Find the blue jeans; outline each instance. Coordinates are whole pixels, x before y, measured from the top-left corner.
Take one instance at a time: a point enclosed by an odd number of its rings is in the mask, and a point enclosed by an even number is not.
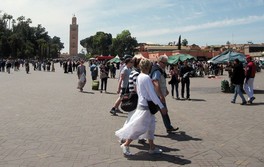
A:
[[[190,98],[190,79],[188,78],[183,79],[185,78],[183,78],[181,82],[181,94],[182,98],[184,98],[185,88],[186,85],[186,91],[187,97],[185,98]]]
[[[245,96],[244,98],[242,91],[241,90],[241,85],[237,85],[235,84],[234,96],[233,97],[232,101],[235,102],[238,94],[241,98],[242,100],[242,102],[246,102]]]
[[[177,83],[172,83],[171,86],[171,95],[174,96],[174,87],[176,91],[176,96],[178,99],[179,95],[178,90],[178,86],[179,82],[175,82]]]
[[[161,111],[160,112],[162,116],[163,122],[167,130],[170,129],[174,128],[173,127],[171,124],[171,123],[168,113],[165,115],[162,114]],[[166,103],[162,103],[164,106],[165,107],[167,108]]]

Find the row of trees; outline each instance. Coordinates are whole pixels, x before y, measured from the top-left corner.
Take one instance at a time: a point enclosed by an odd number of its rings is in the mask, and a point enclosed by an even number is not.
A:
[[[24,59],[28,59],[32,58],[35,59],[58,58],[60,51],[64,48],[64,44],[61,41],[59,37],[55,36],[51,38],[46,30],[40,24],[36,27],[30,26],[33,21],[29,18],[26,19],[24,16],[17,17],[19,18],[13,20],[13,16],[5,13],[2,16],[0,11],[0,59],[6,58],[10,58],[14,59],[19,58]]]
[[[138,43],[135,37],[132,37],[130,32],[128,31],[130,30],[124,30],[119,34],[117,34],[116,38],[112,38],[112,34],[103,32],[98,32],[94,35],[84,39],[80,41],[81,46],[82,46],[87,49],[86,50],[88,55],[118,55],[122,57],[127,54],[132,55],[134,55],[135,50],[138,45]]]
[[[91,56],[94,55],[119,55],[119,57],[122,57],[127,54],[132,55],[133,55],[136,50],[137,45],[138,47],[138,43],[135,37],[132,37],[130,32],[128,31],[130,30],[124,30],[119,34],[117,34],[116,38],[112,38],[112,34],[103,32],[98,32],[94,35],[84,39],[80,41],[81,47],[82,45],[85,49],[86,47],[87,54]],[[186,47],[188,43],[187,39],[183,39],[181,42],[181,36],[179,36],[178,43],[174,42],[175,43],[171,42],[167,45],[177,45],[179,50],[181,50],[181,45]]]

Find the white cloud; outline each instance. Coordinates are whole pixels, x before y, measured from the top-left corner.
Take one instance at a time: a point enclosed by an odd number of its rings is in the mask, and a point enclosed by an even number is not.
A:
[[[140,32],[136,32],[135,35],[139,37],[160,36],[166,34],[171,34],[178,33],[189,32],[207,29],[211,29],[227,27],[239,25],[247,24],[256,22],[264,20],[264,15],[260,15],[262,16],[250,16],[242,18],[234,19],[228,19],[217,21],[206,23],[195,25],[189,25],[181,27],[175,28],[169,28],[153,29],[145,31]]]
[[[237,25],[247,25],[259,22],[263,22],[264,18],[261,12],[250,10],[264,5],[264,0],[259,0],[249,1],[233,0],[231,4],[229,0],[215,1],[201,1],[193,0],[187,1],[157,0],[148,0],[146,1],[138,0],[54,0],[2,0],[0,10],[12,15],[16,18],[22,15],[27,18],[31,18],[33,22],[33,27],[40,23],[48,31],[50,36],[58,36],[64,44],[65,48],[62,52],[68,52],[69,34],[69,26],[71,22],[72,15],[75,14],[79,25],[79,40],[80,40],[95,34],[98,31],[103,31],[107,33],[111,33],[113,37],[118,33],[125,29],[129,29],[133,36],[142,41],[138,42],[153,41],[169,41],[163,38],[183,33],[188,34],[195,32],[199,33],[200,30],[210,30],[233,27]],[[243,11],[250,11],[251,16],[247,16],[244,12],[240,13],[239,11],[233,12],[239,8]],[[216,21],[206,22],[206,20],[218,20]],[[222,6],[227,3],[231,5]],[[236,15],[242,18],[236,18]]]

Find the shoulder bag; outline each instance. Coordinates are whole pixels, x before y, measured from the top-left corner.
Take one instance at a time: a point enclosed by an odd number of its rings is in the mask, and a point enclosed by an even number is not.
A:
[[[138,100],[138,96],[136,92],[131,92],[128,94],[123,96],[121,104],[121,106],[120,106],[123,111],[130,112],[136,109],[137,107]]]
[[[160,109],[158,105],[157,105],[152,101],[147,101],[149,109],[152,115],[153,113],[153,115],[156,114]]]

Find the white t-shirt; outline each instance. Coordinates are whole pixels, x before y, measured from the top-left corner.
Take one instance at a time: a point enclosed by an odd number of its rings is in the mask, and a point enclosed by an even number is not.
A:
[[[154,86],[150,77],[149,76],[149,75],[142,73],[141,72],[137,78],[137,91],[139,99],[138,100],[138,104],[142,106],[148,106],[147,101],[152,101],[156,104],[161,108],[165,108],[164,107],[160,100],[155,92]]]

